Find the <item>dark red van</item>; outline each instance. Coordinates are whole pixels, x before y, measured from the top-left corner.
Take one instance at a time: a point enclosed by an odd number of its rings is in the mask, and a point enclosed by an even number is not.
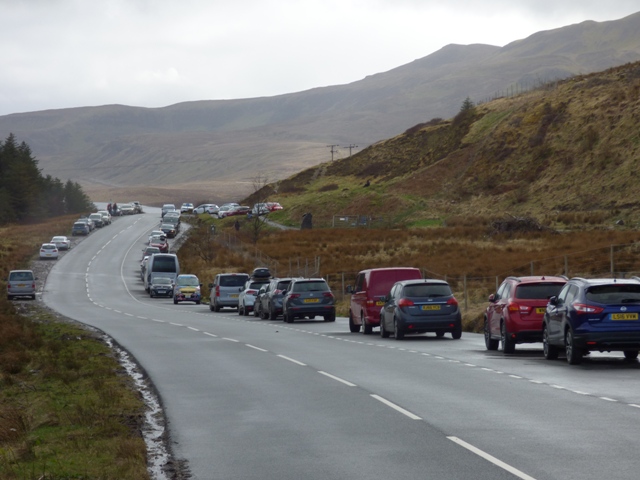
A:
[[[347,292],[351,294],[349,314],[349,327],[351,332],[355,333],[360,331],[361,325],[364,334],[371,334],[374,327],[380,327],[380,311],[384,303],[383,298],[388,295],[393,285],[397,282],[403,280],[422,279],[422,274],[418,268],[406,267],[389,267],[363,270],[357,274],[355,285],[347,287]]]

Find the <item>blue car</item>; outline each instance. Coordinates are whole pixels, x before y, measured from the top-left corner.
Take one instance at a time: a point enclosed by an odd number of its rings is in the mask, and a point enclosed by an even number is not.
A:
[[[567,282],[558,295],[550,298],[543,321],[543,348],[545,357],[550,360],[557,358],[560,350],[564,349],[568,363],[574,365],[581,363],[584,356],[593,351],[605,352],[622,351],[627,360],[635,360],[640,350],[640,279],[636,277],[632,279],[620,279],[604,278],[596,279],[574,278]]]

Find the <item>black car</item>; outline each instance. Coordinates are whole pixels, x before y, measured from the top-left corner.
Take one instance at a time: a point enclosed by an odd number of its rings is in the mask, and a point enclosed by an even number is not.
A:
[[[640,278],[628,279],[601,278],[597,279],[573,278],[567,282],[558,295],[550,298],[543,321],[543,349],[545,357],[549,360],[557,359],[560,350],[564,349],[568,363],[573,365],[581,363],[584,355],[592,351],[606,352],[622,351],[627,360],[636,360],[640,350]]]
[[[449,331],[454,339],[461,339],[462,327],[462,322],[460,309],[448,283],[445,281],[430,279],[422,280],[406,280],[397,282],[393,285],[389,294],[384,299],[384,303],[380,312],[380,333],[383,338],[389,337],[392,331],[396,340],[402,340],[406,334],[419,334],[433,331],[439,338]]]
[[[283,312],[284,322],[291,323],[297,318],[305,318],[313,319],[317,316],[322,316],[326,322],[334,322],[336,317],[335,312],[335,298],[330,288],[325,280],[321,278],[299,278],[291,281],[284,294],[283,299]]]
[[[167,223],[160,225],[159,231],[160,229],[165,234],[167,238],[174,238],[177,234],[177,230],[176,228],[173,224]]]

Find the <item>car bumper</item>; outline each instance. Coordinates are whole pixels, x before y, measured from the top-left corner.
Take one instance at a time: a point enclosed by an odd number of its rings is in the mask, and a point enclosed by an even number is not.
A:
[[[196,302],[201,300],[201,295],[199,294],[178,294],[174,296],[174,299],[179,302],[184,301],[192,301]]]
[[[427,317],[423,316],[416,316],[400,314],[398,321],[398,327],[402,329],[405,333],[447,332],[459,329],[461,325],[461,316],[460,311],[449,315],[436,315]]]
[[[580,334],[575,332],[573,336],[575,346],[582,349],[592,351],[612,351],[635,350],[640,350],[640,331],[632,332],[596,332]]]
[[[316,315],[320,316],[334,314],[335,316],[335,305],[295,305],[287,307],[287,312],[292,315],[297,316],[305,316]]]
[[[157,290],[152,288],[151,291],[152,294],[158,296],[166,296],[168,297],[173,296],[173,291],[171,290]]]

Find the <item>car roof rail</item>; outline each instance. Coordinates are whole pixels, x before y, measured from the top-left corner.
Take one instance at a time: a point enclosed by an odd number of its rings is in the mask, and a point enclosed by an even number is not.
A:
[[[566,280],[569,280],[569,277],[563,274],[560,274],[556,275],[557,277],[562,278]]]
[[[518,276],[509,276],[505,278],[508,279],[512,279],[517,282],[521,282],[523,280]]]
[[[636,276],[632,276],[631,279],[635,280],[640,282],[640,277]]]
[[[577,280],[585,282],[589,282],[588,281],[586,278],[582,277],[573,277],[572,280]]]

